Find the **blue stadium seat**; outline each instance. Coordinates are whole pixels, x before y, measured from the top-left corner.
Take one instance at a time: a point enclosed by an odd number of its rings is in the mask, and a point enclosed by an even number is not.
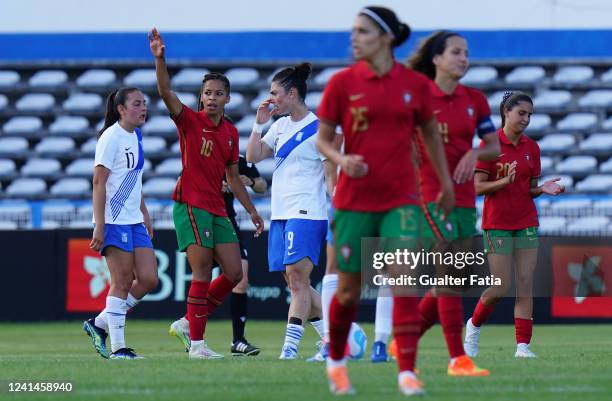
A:
[[[81,116],[58,116],[49,126],[49,132],[54,135],[83,136],[88,134],[89,126],[89,121],[85,117]]]
[[[142,141],[143,145],[143,150],[146,155],[153,155],[158,154],[166,150],[166,143],[165,139],[161,137],[151,136],[144,136]]]
[[[261,90],[258,94],[250,103],[250,105],[251,109],[256,110],[262,102],[270,97],[270,94],[268,89],[264,90]]]
[[[605,173],[612,173],[612,157],[606,161],[600,164],[599,168],[600,172]]]
[[[59,70],[39,70],[32,75],[28,82],[30,87],[37,88],[53,88],[58,87],[64,85],[68,82],[68,75],[65,71]]]
[[[155,167],[155,172],[156,176],[165,176],[178,177],[182,170],[182,162],[180,158],[169,158],[164,160]]]
[[[95,88],[110,87],[116,83],[116,75],[114,71],[109,69],[90,69],[82,73],[76,80],[77,86],[84,89]]]
[[[580,98],[578,102],[579,106],[586,108],[607,108],[612,106],[612,90],[592,90],[587,92],[584,96]]]
[[[140,88],[149,88],[156,87],[157,83],[155,69],[135,69],[126,75],[123,81],[125,86],[134,86]]]
[[[142,189],[144,197],[164,198],[169,200],[176,185],[176,179],[172,178],[155,177],[149,179],[144,183]]]
[[[599,174],[588,175],[584,180],[576,183],[575,189],[580,192],[588,192],[607,193],[612,191],[612,174],[607,174],[605,175]]]
[[[576,139],[574,135],[568,134],[548,134],[538,141],[538,144],[542,153],[556,153],[563,152],[567,151],[571,149],[575,146]]]
[[[579,216],[583,215],[592,208],[592,200],[585,198],[576,199],[560,197],[557,201],[553,202],[549,208],[553,215],[570,217],[575,216]]]
[[[541,108],[550,109],[558,109],[562,108],[566,106],[571,102],[572,96],[570,92],[566,90],[546,90],[539,93],[533,99],[534,103],[534,107],[538,110]]]
[[[493,67],[489,66],[474,66],[469,69],[463,78],[462,81],[463,84],[471,86],[480,86],[494,82],[497,78],[498,74],[497,70]]]
[[[50,189],[50,194],[55,196],[66,197],[85,197],[89,196],[91,191],[91,187],[90,180],[83,178],[62,178],[55,183]]]
[[[255,83],[259,80],[259,72],[255,68],[245,67],[240,67],[238,68],[231,68],[225,72],[226,77],[228,78],[232,86],[246,86],[251,85]]]
[[[62,137],[48,137],[42,139],[35,147],[34,149],[39,156],[52,156],[61,157],[70,154],[75,148],[75,143],[72,138]]]
[[[28,93],[19,99],[15,104],[16,109],[20,111],[27,112],[42,112],[51,110],[55,103],[55,98],[51,94],[43,93]]]
[[[28,136],[33,135],[37,133],[43,128],[43,124],[41,119],[37,117],[31,116],[18,116],[12,117],[3,125],[3,130],[5,134],[22,135]]]
[[[314,80],[314,84],[322,86],[326,85],[330,78],[336,73],[347,67],[328,67],[326,68],[325,68],[315,76]]]
[[[503,98],[505,91],[496,91],[488,97],[488,102],[489,106],[491,109],[493,114],[498,114],[499,107]]]
[[[48,177],[61,173],[61,165],[59,161],[54,159],[45,159],[31,158],[21,167],[21,174],[25,176]]]
[[[95,137],[90,137],[86,142],[82,144],[80,148],[81,154],[83,156],[92,156],[95,154],[95,150],[97,142],[97,138]],[[93,160],[92,162],[92,169],[93,167]]]
[[[94,163],[94,158],[80,158],[75,160],[74,160],[67,165],[65,169],[65,173],[69,176],[90,177],[93,175]]]
[[[593,78],[594,74],[593,69],[589,66],[564,66],[559,68],[553,77],[553,82],[561,84],[577,84],[584,83],[589,81]]]
[[[10,156],[14,157],[16,156],[21,157],[25,155],[28,151],[29,144],[26,138],[20,137],[0,137],[0,155],[6,156]]]
[[[544,79],[546,74],[544,68],[540,66],[518,66],[505,76],[506,83],[511,84],[515,84],[528,85],[532,86],[535,85],[543,79]]]
[[[556,166],[556,171],[560,173],[577,174],[583,174],[593,172],[595,172],[597,167],[597,159],[592,156],[587,156],[580,155],[576,156],[570,156],[559,162]]]
[[[16,71],[8,70],[0,70],[0,88],[9,88],[13,87],[19,83],[20,79],[20,75]]]
[[[197,95],[189,92],[177,92],[176,94],[180,101],[188,107],[194,110],[197,110]],[[162,98],[157,101],[156,108],[165,112],[167,111],[166,106]]]
[[[556,128],[563,131],[586,131],[596,127],[598,119],[596,114],[588,113],[570,113],[564,118],[558,122]]]
[[[16,168],[16,163],[11,159],[0,159],[0,178],[9,178],[13,177],[17,173]]]
[[[182,68],[177,74],[172,77],[171,82],[173,88],[200,88],[202,84],[204,76],[209,73],[209,70],[204,68]]]
[[[612,133],[596,133],[590,135],[579,143],[579,148],[582,152],[586,153],[597,154],[608,154],[612,152]]]
[[[5,95],[1,94],[0,95],[0,110],[6,109],[9,103],[8,99]]]
[[[63,107],[65,111],[72,112],[81,112],[98,111],[102,112],[103,101],[101,96],[97,94],[91,93],[77,93],[70,95],[70,97],[63,102]]]
[[[7,188],[5,193],[9,196],[14,197],[19,197],[28,198],[40,196],[46,194],[46,184],[44,180],[40,178],[17,178],[11,182]]]
[[[169,116],[154,116],[148,120],[142,128],[143,133],[146,135],[157,135],[165,137],[173,137],[177,135],[177,130],[176,126],[172,120]]]

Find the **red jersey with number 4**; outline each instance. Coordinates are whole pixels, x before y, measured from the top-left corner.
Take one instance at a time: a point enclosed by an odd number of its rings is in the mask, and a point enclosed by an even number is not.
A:
[[[182,171],[173,194],[173,200],[205,210],[212,214],[219,216],[227,216],[222,189],[222,184],[227,166],[238,162],[239,154],[237,129],[223,117],[218,125],[215,125],[203,111],[197,113],[183,104],[181,113],[173,119],[178,129],[182,162]]]
[[[370,212],[385,211],[399,206],[420,203],[417,195],[413,151],[413,143],[416,127],[432,118],[431,97],[427,78],[423,75],[413,71],[396,62],[388,73],[379,77],[368,66],[365,62],[361,61],[335,74],[327,84],[317,114],[321,121],[334,126],[340,124],[344,134],[344,153],[361,155],[368,166],[367,174],[359,178],[352,178],[340,171],[333,202],[336,209]]]
[[[479,90],[461,85],[458,85],[453,93],[449,95],[443,92],[434,82],[430,80],[430,86],[433,98],[433,112],[437,120],[439,131],[443,139],[446,158],[451,178],[461,158],[473,147],[473,139],[476,132],[480,138],[489,133],[494,133],[495,129],[490,118],[491,112],[486,98]],[[440,190],[440,184],[432,164],[427,154],[421,135],[419,133],[420,177],[422,196],[424,202],[434,202]],[[475,207],[475,198],[474,181],[470,180],[461,184],[454,182],[454,188],[457,207]]]
[[[490,194],[485,195],[482,223],[482,229],[519,230],[539,225],[536,207],[530,192],[531,180],[539,177],[541,172],[539,147],[536,142],[525,135],[521,136],[516,146],[512,144],[501,128],[497,132],[500,143],[500,156],[496,159],[488,162],[478,161],[475,172],[487,173],[489,181],[495,181],[506,176],[511,163],[517,161],[515,181]]]

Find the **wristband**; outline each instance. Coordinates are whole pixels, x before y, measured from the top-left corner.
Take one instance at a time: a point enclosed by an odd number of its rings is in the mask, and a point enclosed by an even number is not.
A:
[[[254,122],[253,127],[253,131],[260,134],[263,132],[265,125],[266,124],[259,124],[256,122]]]

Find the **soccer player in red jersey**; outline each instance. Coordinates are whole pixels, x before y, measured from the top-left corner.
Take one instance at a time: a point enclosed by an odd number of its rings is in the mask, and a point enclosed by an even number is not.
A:
[[[249,213],[256,228],[256,236],[262,232],[264,223],[252,203],[240,178],[238,166],[238,134],[236,129],[224,116],[224,108],[230,99],[230,82],[224,75],[217,73],[206,74],[198,99],[198,112],[194,111],[182,104],[170,86],[170,80],[165,61],[165,45],[157,30],[153,29],[149,36],[150,47],[155,60],[158,91],[178,129],[183,168],[173,195],[175,201],[173,215],[180,252],[185,250],[193,275],[187,301],[187,313],[191,342],[189,358],[210,359],[223,357],[207,347],[204,341],[205,325],[209,316],[242,278],[241,257],[237,236],[226,211],[222,189],[224,175],[233,193]],[[222,267],[223,273],[211,282],[211,271],[214,258]]]
[[[529,96],[521,92],[506,92],[500,105],[500,112],[502,119],[502,128],[497,131],[502,153],[494,160],[477,162],[475,177],[475,189],[477,194],[485,196],[482,224],[484,235],[484,245],[491,273],[502,280],[502,285],[488,287],[481,296],[472,316],[467,322],[464,346],[466,353],[470,356],[477,356],[480,328],[492,312],[496,303],[500,301],[510,287],[513,261],[515,262],[517,289],[514,312],[517,348],[515,357],[536,357],[529,348],[533,323],[532,317],[533,301],[532,296],[533,274],[537,263],[538,241],[537,235],[538,219],[534,198],[544,194],[556,196],[564,191],[564,187],[556,183],[559,179],[551,179],[538,186],[538,178],[541,172],[540,163],[540,151],[537,143],[524,134],[533,112],[533,101]]]
[[[409,67],[429,77],[433,100],[432,105],[444,143],[444,147],[449,171],[453,178],[456,201],[455,208],[445,223],[434,214],[435,201],[440,185],[430,161],[424,151],[422,137],[418,135],[420,155],[420,186],[426,222],[423,226],[424,242],[451,245],[451,249],[456,252],[471,251],[476,222],[475,194],[473,176],[477,160],[493,160],[499,153],[499,145],[487,100],[482,91],[459,84],[460,79],[466,74],[469,65],[467,41],[458,33],[450,31],[438,31],[423,40],[408,62]],[[469,357],[465,355],[462,338],[463,320],[462,298],[448,287],[429,290],[418,305],[424,321],[423,332],[430,328],[438,318],[442,326],[450,357],[448,373],[454,376],[486,376],[490,372],[475,366]],[[475,132],[483,141],[484,147],[473,149],[472,145]]]
[[[399,22],[394,12],[386,8],[369,6],[360,11],[354,22],[351,35],[352,54],[358,62],[333,76],[326,87],[317,113],[320,119],[318,145],[321,152],[341,168],[333,200],[335,211],[335,240],[339,272],[338,288],[330,306],[330,339],[327,372],[331,391],[336,394],[354,393],[348,374],[344,353],[348,332],[355,317],[360,296],[361,278],[361,237],[402,237],[410,241],[416,239],[421,218],[414,168],[412,162],[413,142],[417,127],[421,129],[437,175],[442,183],[438,203],[444,214],[449,214],[454,204],[453,189],[431,105],[431,95],[427,78],[395,62],[392,49],[407,40],[410,30],[406,24]],[[413,373],[421,321],[418,311],[418,300],[413,296],[401,297],[396,295],[400,288],[394,288],[393,326],[399,351],[398,356],[399,371],[398,386],[404,395],[423,394],[422,384]],[[344,155],[334,148],[335,128],[339,123],[342,127],[344,138]]]

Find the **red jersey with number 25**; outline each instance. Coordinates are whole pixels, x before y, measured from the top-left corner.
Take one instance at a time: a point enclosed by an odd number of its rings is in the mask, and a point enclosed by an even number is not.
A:
[[[521,136],[516,146],[512,144],[501,128],[497,132],[500,144],[500,154],[497,159],[490,161],[477,161],[476,172],[488,174],[488,181],[495,181],[506,176],[511,163],[517,161],[515,181],[490,194],[485,195],[482,223],[482,229],[513,230],[519,230],[539,225],[536,207],[530,192],[531,180],[539,177],[541,173],[540,158],[540,149],[536,142],[524,135]],[[482,141],[481,147],[485,145]]]
[[[201,209],[218,216],[227,216],[222,189],[226,166],[237,163],[239,158],[238,139],[238,133],[235,127],[223,117],[218,125],[215,125],[203,111],[195,112],[184,104],[181,113],[173,119],[178,129],[182,162],[182,171],[173,194],[173,200]]]
[[[341,124],[344,140],[344,153],[362,155],[368,167],[367,175],[359,178],[352,178],[340,171],[333,201],[336,209],[369,212],[386,211],[399,206],[419,203],[416,187],[416,175],[414,166],[413,145],[416,127],[432,118],[431,95],[427,77],[395,62],[391,70],[383,76],[377,76],[365,62],[361,61],[334,75],[327,84],[317,114],[321,121],[334,126]]]

